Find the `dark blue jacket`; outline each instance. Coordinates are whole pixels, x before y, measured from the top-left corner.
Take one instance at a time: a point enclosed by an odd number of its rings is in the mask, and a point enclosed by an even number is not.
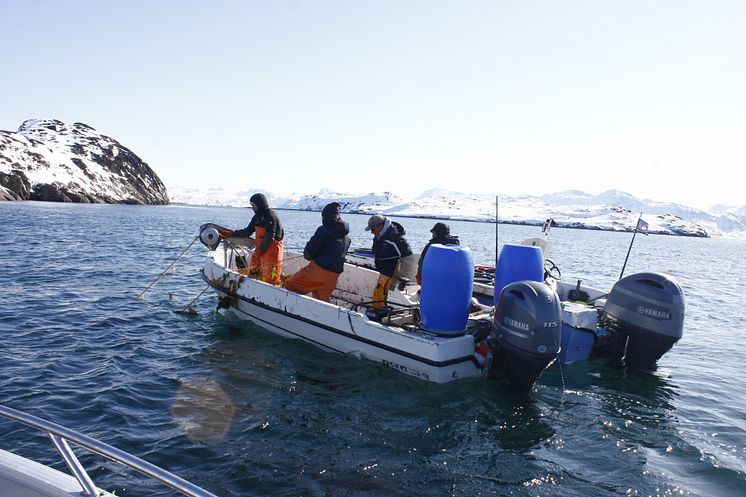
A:
[[[394,275],[399,259],[406,256],[413,255],[408,242],[404,237],[405,232],[403,227],[399,223],[392,221],[387,218],[381,232],[378,237],[374,238],[373,247],[373,251],[375,258],[375,268],[383,275],[391,277]]]
[[[303,255],[305,259],[314,261],[323,269],[337,273],[343,273],[345,257],[350,245],[352,239],[348,236],[349,230],[349,226],[347,222],[337,221],[320,226],[306,244]]]

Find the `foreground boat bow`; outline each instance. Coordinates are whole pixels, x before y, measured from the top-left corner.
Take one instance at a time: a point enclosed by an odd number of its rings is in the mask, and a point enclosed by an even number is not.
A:
[[[4,450],[0,450],[0,494],[18,497],[58,497],[62,495],[79,495],[91,497],[114,495],[97,487],[76,457],[69,443],[75,444],[155,479],[189,497],[215,497],[213,494],[157,466],[116,448],[70,429],[0,404],[0,416],[29,426],[47,434],[69,468],[74,478],[57,470]]]

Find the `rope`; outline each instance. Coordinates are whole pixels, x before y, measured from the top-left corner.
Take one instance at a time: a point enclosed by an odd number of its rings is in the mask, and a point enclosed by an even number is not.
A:
[[[142,299],[143,295],[162,277],[168,272],[168,271],[186,252],[199,238],[198,234],[194,239],[179,255],[164,271],[160,273],[152,283],[138,296],[138,300]]]
[[[192,306],[196,301],[199,298],[210,288],[212,288],[208,284],[195,298],[180,311],[183,314],[187,313],[187,312]]]
[[[276,272],[277,266],[282,264],[287,261],[290,261],[295,259],[304,258],[303,254],[290,257],[284,257],[282,261],[277,261],[273,263],[262,262],[257,266],[251,266],[249,261],[247,261],[247,266],[240,268],[236,268],[235,271],[242,275],[268,283],[273,284],[276,277]],[[270,277],[270,281],[267,281],[262,277],[264,270],[271,268],[272,274]],[[280,284],[282,284],[293,275],[282,273],[280,275]],[[245,254],[238,254],[243,256]]]

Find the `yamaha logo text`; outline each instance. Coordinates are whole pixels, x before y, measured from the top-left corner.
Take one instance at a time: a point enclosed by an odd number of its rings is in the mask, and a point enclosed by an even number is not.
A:
[[[661,310],[647,307],[640,305],[637,309],[638,314],[657,319],[664,320],[671,320],[671,312],[666,310]]]
[[[509,317],[510,316],[504,316],[504,324],[511,327],[516,328],[520,330],[528,332],[530,329],[528,323],[522,322]]]

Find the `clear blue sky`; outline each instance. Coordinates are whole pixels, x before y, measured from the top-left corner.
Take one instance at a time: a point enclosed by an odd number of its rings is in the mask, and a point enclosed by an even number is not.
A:
[[[54,118],[69,122],[84,122],[132,149],[170,186],[266,189],[278,193],[314,193],[323,187],[354,193],[390,191],[410,196],[438,186],[470,193],[538,194],[576,188],[593,194],[616,188],[640,197],[704,207],[717,203],[746,205],[742,178],[746,158],[746,2],[711,0],[470,1],[402,0],[128,1],[124,2],[3,0],[0,33],[2,56],[0,129],[15,130],[26,118]]]

